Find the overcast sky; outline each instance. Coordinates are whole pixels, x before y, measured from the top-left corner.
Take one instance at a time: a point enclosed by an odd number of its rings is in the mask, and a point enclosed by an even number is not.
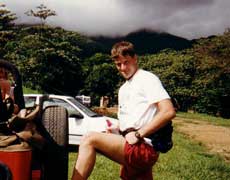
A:
[[[35,8],[42,3],[51,9],[56,11],[57,16],[48,18],[47,23],[52,25],[64,27],[64,29],[76,31],[92,35],[100,34],[101,35],[125,35],[130,32],[145,28],[149,28],[154,30],[166,32],[189,39],[204,37],[221,34],[230,26],[230,0],[1,0],[12,12],[16,13],[18,18],[17,22],[23,23],[32,22],[39,22],[33,17],[29,17],[23,14],[27,11]]]

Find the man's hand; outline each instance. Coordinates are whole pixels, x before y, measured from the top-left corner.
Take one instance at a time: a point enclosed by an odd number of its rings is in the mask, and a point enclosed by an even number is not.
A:
[[[119,126],[117,125],[112,124],[111,126],[107,126],[106,129],[107,134],[108,133],[119,134]]]
[[[119,134],[119,124],[114,124],[108,120],[106,120],[107,125],[106,130],[107,133]]]
[[[136,144],[140,139],[135,136],[136,131],[135,133],[135,131],[132,131],[127,134],[125,136],[126,141],[130,144]]]

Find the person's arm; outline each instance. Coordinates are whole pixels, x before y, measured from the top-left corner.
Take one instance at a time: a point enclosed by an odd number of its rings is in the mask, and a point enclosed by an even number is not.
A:
[[[174,108],[170,99],[165,99],[155,104],[157,107],[157,112],[156,114],[150,122],[138,130],[138,134],[139,133],[141,138],[142,138],[146,137],[155,132],[165,125],[174,118],[176,114]],[[135,135],[136,132],[130,132],[125,137],[129,144],[134,144],[138,142],[139,140]]]
[[[175,117],[176,113],[172,103],[170,99],[166,99],[161,101],[157,103],[156,104],[157,108],[157,112],[156,114],[150,123],[147,124],[138,130],[138,133],[139,131],[141,137],[146,137],[153,133],[154,133],[158,130],[164,126]]]

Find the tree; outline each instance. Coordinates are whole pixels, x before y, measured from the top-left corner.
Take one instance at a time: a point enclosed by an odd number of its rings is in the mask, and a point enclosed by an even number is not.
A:
[[[13,25],[13,21],[17,19],[16,14],[10,12],[12,11],[8,10],[4,4],[0,4],[0,58],[4,58],[3,57],[5,53],[4,47],[7,42],[14,37],[15,34],[14,33],[12,29]]]
[[[112,101],[114,97],[114,92],[117,86],[118,78],[116,69],[112,66],[114,65],[104,63],[104,64],[94,66],[93,69],[85,81],[85,88],[90,96],[94,97],[94,100],[93,105],[98,104],[101,96],[109,96]]]
[[[200,40],[194,47],[191,52],[195,56],[196,60],[196,70],[197,68],[196,78],[193,83],[195,85],[193,86],[197,93],[198,98],[195,105],[196,109],[200,112],[210,113],[215,115],[218,114],[224,117],[230,117],[230,56],[230,32],[228,28],[225,33],[222,35],[206,39]]]
[[[25,15],[37,17],[41,20],[41,24],[44,25],[47,18],[51,16],[55,16],[57,15],[55,11],[52,10],[47,8],[45,5],[42,4],[36,7],[37,10],[30,10],[24,13],[27,14]]]
[[[11,27],[14,25],[13,22],[13,21],[17,19],[18,18],[14,15],[16,15],[15,13],[11,13],[11,11],[7,9],[5,5],[4,4],[0,4],[0,31],[9,29]]]
[[[94,98],[92,100],[92,104],[94,105],[98,105],[101,96],[106,96],[110,97],[110,101],[112,104],[115,100],[116,92],[119,79],[118,73],[114,65],[111,61],[109,55],[100,53],[96,53],[96,54],[89,58],[85,59],[84,66],[84,71],[86,75],[85,79],[84,88],[81,92],[81,93],[89,95]]]
[[[24,84],[28,87],[49,93],[64,94],[73,95],[77,95],[79,90],[82,89],[84,79],[79,57],[78,54],[80,53],[81,49],[78,47],[76,41],[74,45],[67,41],[68,37],[74,35],[60,28],[53,28],[46,26],[43,27],[44,31],[42,39],[39,34],[40,29],[36,26],[32,27],[21,28],[20,33],[15,41],[11,41],[6,44],[6,48],[8,52],[5,56],[5,58],[12,62],[19,68],[21,73],[22,73]],[[77,32],[75,36],[78,36]]]

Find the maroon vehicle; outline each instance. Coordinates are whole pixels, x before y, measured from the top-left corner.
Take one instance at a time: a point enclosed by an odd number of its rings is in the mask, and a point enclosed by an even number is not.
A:
[[[3,68],[5,73],[6,71],[11,84],[12,96],[5,99],[2,95],[3,92],[0,85],[0,166],[0,180],[51,180],[53,179],[64,180],[68,179],[68,120],[67,122],[68,115],[66,109],[60,106],[50,106],[42,109],[42,101],[33,109],[25,109],[25,105],[23,95],[21,75],[16,67],[12,64],[4,60],[0,60],[0,72]],[[31,137],[23,138],[17,134],[24,132],[28,132],[29,130],[31,133]],[[26,115],[22,117],[15,113],[16,107],[20,110],[24,110]]]

